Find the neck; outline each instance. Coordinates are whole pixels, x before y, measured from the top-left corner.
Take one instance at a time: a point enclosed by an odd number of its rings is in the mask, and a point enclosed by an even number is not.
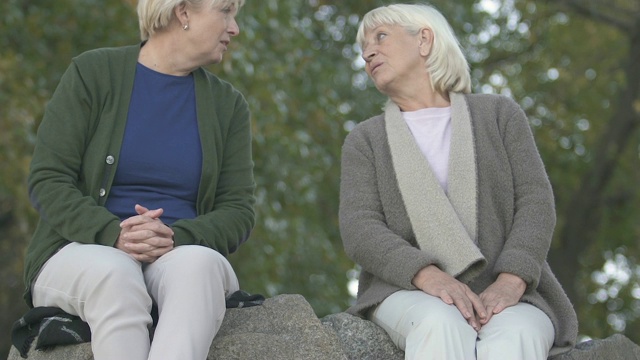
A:
[[[384,93],[399,107],[401,111],[415,111],[421,109],[433,107],[446,107],[450,106],[450,100],[447,93],[443,95],[433,90],[431,83],[430,78],[426,72],[418,72],[409,77],[402,78],[388,85],[385,92],[380,89]]]
[[[142,47],[138,58],[138,62],[147,67],[161,73],[177,76],[185,76],[191,73],[196,67],[190,66],[186,64],[184,56],[182,56],[183,52],[178,49],[180,42],[172,38],[174,35],[170,32],[161,32],[153,35]]]
[[[430,90],[425,92],[412,92],[405,96],[401,94],[399,95],[390,96],[390,98],[400,109],[400,110],[405,112],[410,111],[415,111],[420,109],[436,107],[446,107],[450,106],[450,99],[436,92]]]

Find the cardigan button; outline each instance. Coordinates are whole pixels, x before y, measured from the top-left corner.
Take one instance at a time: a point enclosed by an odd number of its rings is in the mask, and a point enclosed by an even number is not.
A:
[[[99,193],[100,197],[104,197],[106,194],[106,190],[103,188],[102,187],[99,191]]]
[[[110,165],[112,165],[115,161],[114,157],[110,155],[106,157],[106,163]]]

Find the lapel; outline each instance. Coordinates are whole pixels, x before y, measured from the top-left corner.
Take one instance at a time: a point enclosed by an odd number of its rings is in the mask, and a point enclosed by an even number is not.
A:
[[[448,175],[448,194],[443,190],[407,126],[397,105],[389,101],[385,108],[385,124],[393,166],[401,195],[420,250],[429,253],[441,270],[462,280],[470,280],[487,264],[477,245],[477,185],[475,151],[471,119],[465,98],[462,94],[451,93],[452,111],[452,133]]]

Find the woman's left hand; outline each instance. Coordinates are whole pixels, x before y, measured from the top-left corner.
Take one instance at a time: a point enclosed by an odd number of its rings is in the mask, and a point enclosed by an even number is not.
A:
[[[162,214],[162,209],[150,210],[140,205],[136,205],[135,210],[138,215],[128,218],[121,223],[122,232],[116,243],[116,247],[128,253],[141,262],[153,262],[166,253],[173,249],[174,243],[172,237],[174,232],[159,219]]]
[[[508,273],[501,273],[493,284],[492,284],[480,294],[480,298],[484,305],[487,311],[487,315],[484,319],[480,319],[480,323],[483,325],[488,323],[492,316],[501,312],[506,308],[517,304],[520,300],[526,289],[526,282],[516,275]]]

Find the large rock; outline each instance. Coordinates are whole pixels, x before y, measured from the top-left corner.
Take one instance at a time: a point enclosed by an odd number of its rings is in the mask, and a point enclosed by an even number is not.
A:
[[[228,360],[243,360],[247,359],[266,360],[402,360],[405,354],[395,347],[385,332],[373,323],[345,313],[332,314],[321,319],[317,318],[308,302],[301,295],[280,295],[266,300],[262,306],[228,310],[221,328],[213,342],[207,359]],[[614,335],[605,339],[588,341],[579,344],[571,351],[552,360],[640,360],[640,347],[622,335]],[[45,351],[29,350],[29,360],[93,360],[89,343],[70,346],[61,346]],[[8,360],[21,360],[18,350],[12,347]]]
[[[222,326],[212,344],[208,359],[228,359],[232,360],[259,359],[298,359],[321,360],[336,360],[347,359],[341,347],[336,333],[325,327],[315,315],[312,308],[301,295],[281,295],[266,300],[263,305],[242,309],[230,309],[226,315]]]
[[[640,360],[640,347],[623,335],[619,334],[615,334],[605,339],[599,340],[590,340],[577,344],[576,347],[567,353],[554,357],[553,360]]]
[[[399,360],[404,360],[404,352],[397,348],[383,329],[372,322],[356,317],[346,313],[339,313],[326,316],[321,320],[323,324],[331,328],[336,332],[342,346],[342,349],[350,360],[370,359]]]
[[[337,333],[322,324],[307,301],[301,295],[280,295],[266,300],[262,306],[228,310],[222,325],[212,344],[207,359],[241,360],[254,359],[285,360],[299,359],[312,360],[347,360],[336,334]],[[28,360],[93,360],[90,343],[69,346],[61,346],[45,351],[39,351],[32,348],[29,352]],[[22,360],[18,351],[13,346],[7,360]]]

